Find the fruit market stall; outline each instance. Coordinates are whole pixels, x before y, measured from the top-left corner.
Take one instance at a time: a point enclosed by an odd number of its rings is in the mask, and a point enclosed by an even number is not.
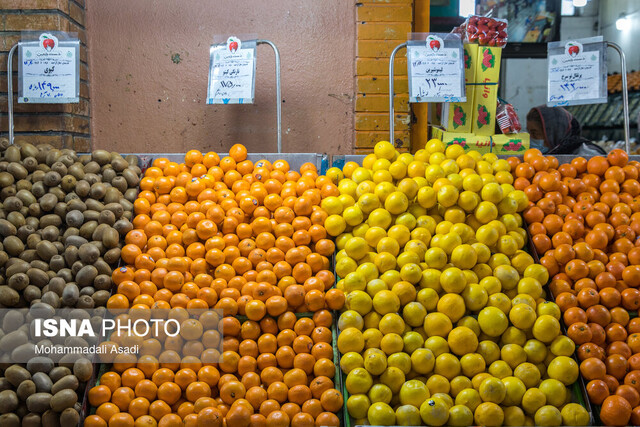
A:
[[[139,342],[138,354],[120,354],[109,360],[29,358],[23,367],[17,359],[3,373],[7,423],[80,423],[86,427],[137,426],[468,425],[586,425],[603,422],[614,426],[640,422],[637,306],[640,302],[635,207],[640,190],[637,162],[618,149],[605,158],[546,157],[528,147],[528,134],[518,132],[505,105],[501,117],[496,103],[501,47],[466,43],[463,49],[468,101],[449,104],[426,146],[414,154],[399,153],[389,141],[379,141],[370,155],[334,157],[318,154],[254,154],[238,143],[225,154],[192,150],[185,153],[122,155],[99,150],[86,154],[2,140],[3,224],[1,305],[19,308],[100,308],[128,319],[159,313],[181,325],[178,335],[114,333],[99,345],[105,349]],[[7,357],[21,357],[31,350],[27,326],[15,328],[16,320],[32,322],[31,317],[11,313],[3,317],[1,345],[19,344]],[[495,134],[497,124],[509,133]]]
[[[637,282],[635,197],[640,194],[637,163],[620,150],[593,159],[545,157],[531,149],[521,158],[500,158],[434,139],[414,155],[398,153],[389,142],[380,142],[370,156],[336,158],[324,175],[318,172],[327,159],[311,154],[295,170],[287,160],[268,160],[234,145],[227,156],[193,151],[178,156],[126,157],[100,151],[84,155],[21,144],[5,147],[7,189],[3,206],[7,230],[4,237],[6,284],[2,304],[24,307],[33,302],[64,306],[104,306],[108,309],[213,309],[219,311],[219,331],[188,329],[180,340],[163,341],[164,351],[102,364],[96,374],[81,361],[47,371],[52,384],[70,376],[47,392],[40,374],[17,366],[4,372],[12,386],[4,394],[31,407],[30,418],[84,419],[83,426],[102,426],[109,423],[229,423],[301,425],[414,424],[513,424],[578,425],[598,423],[621,425],[637,420],[636,342]],[[38,296],[40,268],[64,266],[73,251],[78,258],[63,284],[52,278]],[[32,382],[41,401],[26,400],[25,390]],[[74,195],[46,205],[59,190]],[[35,220],[39,218],[34,239],[25,233]],[[29,173],[32,158],[43,165]],[[57,396],[54,406],[45,406],[44,399]],[[190,349],[182,358],[175,358],[179,348]],[[4,417],[12,423],[21,419],[15,414]],[[85,217],[80,224],[74,217],[76,210]],[[48,243],[56,253],[44,256]],[[38,182],[48,185],[41,196]]]

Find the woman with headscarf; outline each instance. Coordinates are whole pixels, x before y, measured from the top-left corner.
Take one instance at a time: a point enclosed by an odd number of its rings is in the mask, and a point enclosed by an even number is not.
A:
[[[531,138],[531,147],[540,149],[549,154],[601,155],[606,153],[602,148],[581,136],[581,127],[578,121],[568,111],[561,107],[555,107],[539,106],[531,109],[526,117],[527,121],[527,129]]]

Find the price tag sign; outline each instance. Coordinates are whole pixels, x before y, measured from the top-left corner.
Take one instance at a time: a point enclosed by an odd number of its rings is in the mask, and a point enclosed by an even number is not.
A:
[[[427,35],[426,39],[409,41],[407,47],[409,86],[410,102],[466,102],[464,74],[464,56],[462,42],[458,34],[438,34],[432,33]]]
[[[212,45],[210,49],[210,62],[207,104],[238,104],[253,103],[255,94],[256,44],[255,40],[242,42],[239,38],[229,37],[225,43]]]
[[[604,57],[605,47],[601,36],[593,38],[552,43],[548,43],[548,89],[547,106],[561,106],[600,103],[607,102],[606,62]]]
[[[37,41],[21,41],[18,46],[18,103],[79,103],[79,40],[62,40],[50,33],[42,33]]]

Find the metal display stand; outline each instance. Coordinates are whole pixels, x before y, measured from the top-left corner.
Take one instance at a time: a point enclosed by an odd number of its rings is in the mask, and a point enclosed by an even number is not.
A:
[[[249,152],[246,159],[256,162],[263,159],[272,162],[283,159],[287,161],[292,169],[298,169],[305,163],[311,163],[315,165],[320,174],[325,174],[330,165],[329,157],[327,154],[311,153],[253,153]],[[181,163],[184,159],[185,153],[122,153],[123,156],[130,154],[137,156],[140,163],[139,165],[143,171],[151,165],[154,159],[159,158],[166,158],[170,161]],[[227,153],[217,153],[222,157],[227,155]]]
[[[394,60],[397,53],[400,49],[407,47],[407,42],[403,42],[394,48],[390,56],[389,63],[389,140],[393,145],[394,137],[394,120],[395,116],[394,105]]]
[[[626,152],[630,155],[630,146],[629,135],[630,131],[629,120],[629,107],[628,96],[627,75],[626,58],[624,53],[618,44],[611,42],[605,42],[605,45],[613,49],[620,55],[621,65],[622,90],[625,145]],[[390,56],[389,63],[389,141],[394,141],[394,119],[395,115],[394,106],[394,62],[397,52],[401,49],[407,47],[407,42],[403,42],[394,48]]]
[[[274,43],[268,40],[264,39],[259,39],[256,41],[257,45],[264,44],[270,45],[274,52],[275,56],[276,80],[276,91],[277,113],[277,153],[282,153],[282,140],[281,117],[281,106],[282,102],[281,97],[281,73],[280,56],[279,51]]]
[[[265,39],[259,39],[256,41],[257,45],[264,44],[271,46],[275,55],[276,81],[277,123],[277,152],[282,153],[282,137],[281,114],[281,106],[282,102],[281,97],[281,73],[280,56],[279,51],[274,43]],[[9,138],[10,144],[14,144],[14,122],[13,99],[13,82],[12,75],[13,71],[12,60],[14,53],[20,43],[16,43],[9,51],[7,63],[8,83],[8,102]],[[90,141],[90,149],[93,150],[92,143]]]
[[[20,43],[15,43],[12,47],[9,52],[7,62],[7,70],[8,100],[8,115],[9,139],[9,143],[12,144],[14,143],[14,123],[13,100],[13,90],[12,59],[15,51]]]
[[[615,43],[611,42],[606,42],[606,46],[612,48],[620,55],[621,65],[622,92],[623,106],[624,131],[625,139],[625,147],[627,154],[630,154],[630,146],[629,135],[630,131],[629,120],[629,107],[628,94],[627,77],[626,58],[624,53],[619,45]]]

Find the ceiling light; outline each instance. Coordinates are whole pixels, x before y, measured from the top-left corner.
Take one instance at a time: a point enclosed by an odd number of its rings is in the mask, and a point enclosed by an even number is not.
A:
[[[576,7],[583,7],[587,5],[588,0],[573,0],[573,6]]]
[[[616,29],[620,31],[624,31],[629,29],[630,23],[630,21],[625,13],[622,13],[616,21]]]
[[[475,12],[475,0],[460,0],[459,5],[459,16],[463,17],[467,17],[474,14]]]

